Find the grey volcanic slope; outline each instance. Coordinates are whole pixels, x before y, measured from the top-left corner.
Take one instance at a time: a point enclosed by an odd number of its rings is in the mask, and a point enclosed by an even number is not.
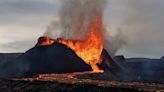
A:
[[[14,60],[9,61],[4,64],[0,68],[0,77],[28,77],[39,74],[48,73],[66,73],[77,72],[86,71],[90,71],[92,70],[90,66],[86,64],[70,49],[66,46],[56,42],[56,43],[53,44],[48,46],[41,46],[35,47],[31,49],[25,53],[18,57]]]

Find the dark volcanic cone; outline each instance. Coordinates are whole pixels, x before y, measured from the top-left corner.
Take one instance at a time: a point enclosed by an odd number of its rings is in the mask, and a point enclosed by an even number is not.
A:
[[[7,62],[2,68],[1,70],[0,77],[24,77],[29,76],[46,73],[68,73],[75,72],[90,71],[92,70],[90,66],[84,63],[83,60],[78,57],[71,49],[67,48],[68,47],[57,42],[56,42],[51,45],[47,46],[37,46],[31,49],[16,59],[12,61]]]
[[[67,46],[60,43],[58,43],[58,40],[54,40],[48,37],[40,37],[35,47],[29,50],[28,51],[17,58],[15,60],[9,61],[2,66],[1,69],[0,77],[29,77],[40,74],[59,73],[68,73],[77,72],[92,71],[92,70],[91,66],[85,63],[82,59],[77,56],[73,50],[67,47]],[[106,51],[105,48],[102,53],[102,63],[98,65],[101,68],[105,71],[110,72],[115,75],[117,75],[113,73],[118,73],[116,72],[121,70],[120,66],[116,63],[115,62]]]

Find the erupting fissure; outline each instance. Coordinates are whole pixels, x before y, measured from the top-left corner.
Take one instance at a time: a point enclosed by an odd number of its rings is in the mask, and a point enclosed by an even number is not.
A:
[[[73,50],[85,63],[91,66],[94,72],[103,72],[103,70],[98,67],[98,64],[101,64],[102,60],[101,61],[101,56],[104,45],[104,35],[103,33],[104,29],[102,16],[96,16],[94,19],[89,22],[87,29],[86,37],[82,40],[77,40],[65,39],[59,38],[55,41],[56,40],[52,41],[51,39],[45,39],[46,42],[43,45],[45,46],[47,42],[47,45],[49,45],[57,41],[58,42],[63,44],[67,46]]]

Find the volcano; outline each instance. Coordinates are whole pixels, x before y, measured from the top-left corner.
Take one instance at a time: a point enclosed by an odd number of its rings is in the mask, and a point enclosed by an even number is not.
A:
[[[42,37],[40,38],[39,39],[37,45],[33,48],[29,50],[15,59],[15,60],[8,61],[2,68],[1,75],[1,77],[31,77],[39,74],[56,73],[68,73],[77,72],[92,71],[92,67],[84,62],[80,57],[76,55],[76,54],[73,50],[69,48],[65,45],[58,42],[54,40],[51,41],[54,42],[50,44],[52,45],[48,45],[44,44],[47,42],[49,43],[50,38],[46,37]],[[103,63],[97,64],[97,66],[101,69],[105,70],[105,71],[109,69],[110,65],[110,62],[108,61],[113,61],[111,57],[110,58],[108,54],[108,59],[110,59],[106,61],[105,58],[103,59]],[[104,51],[106,52],[104,48],[103,53]],[[103,56],[106,54],[102,55]]]
[[[13,77],[23,77],[40,74],[45,73],[64,73],[88,71],[99,72],[103,72],[110,69],[110,67],[114,67],[113,66],[118,68],[116,63],[115,62],[114,64],[112,59],[105,50],[104,47],[104,30],[102,13],[95,10],[96,14],[95,12],[96,15],[91,19],[89,21],[86,28],[86,33],[83,39],[68,39],[60,38],[52,39],[49,37],[43,37],[39,38],[38,42],[35,47],[31,49],[16,59],[12,61],[10,61],[3,66],[2,77],[4,76]],[[9,68],[8,65],[12,65]]]
[[[68,47],[64,45],[56,42],[57,43],[47,46],[42,47],[44,46],[37,47],[37,46],[31,49],[19,57],[12,61],[10,61],[4,65],[2,73],[1,77],[25,77],[34,75],[38,74],[49,73],[67,73],[74,72],[87,71],[91,71],[92,69],[89,65],[85,64],[82,59],[79,58],[71,49],[67,48]]]

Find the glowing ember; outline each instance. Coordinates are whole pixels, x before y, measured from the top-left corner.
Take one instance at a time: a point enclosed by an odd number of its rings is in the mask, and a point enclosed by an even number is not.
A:
[[[37,44],[35,45],[38,46],[45,46],[53,44],[53,43],[56,41],[48,37],[40,37]]]
[[[75,51],[76,54],[88,64],[91,65],[92,68],[94,72],[100,72],[104,71],[102,70],[96,65],[101,63],[101,55],[103,48],[103,29],[104,31],[103,27],[102,18],[101,16],[97,16],[95,20],[94,20],[89,23],[86,38],[83,40],[72,40],[58,39],[59,42],[63,44],[64,44],[69,47],[74,51]]]

